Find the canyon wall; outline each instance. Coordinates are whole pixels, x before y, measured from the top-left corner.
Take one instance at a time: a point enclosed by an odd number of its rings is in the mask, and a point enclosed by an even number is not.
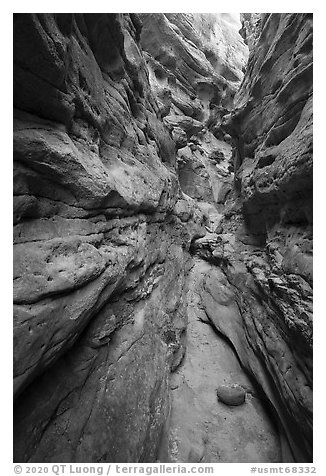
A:
[[[14,18],[14,220],[14,374],[15,392],[14,449],[16,461],[155,461],[162,428],[167,416],[169,400],[168,374],[180,361],[184,351],[185,315],[183,311],[184,253],[192,238],[174,210],[179,197],[179,188],[175,167],[175,144],[159,118],[158,106],[149,84],[145,61],[139,46],[140,20],[136,15],[114,14],[30,14],[21,14]],[[201,229],[201,217],[191,202],[187,202],[187,220],[197,234]]]
[[[231,126],[237,146],[235,154],[239,167],[236,171],[236,179],[241,197],[242,210],[247,230],[264,244],[266,267],[252,261],[249,266],[265,302],[274,307],[273,318],[266,321],[267,331],[262,319],[262,332],[272,337],[265,340],[266,346],[265,353],[270,354],[268,365],[272,383],[276,387],[281,413],[281,419],[288,435],[296,459],[311,460],[312,456],[312,219],[312,186],[313,182],[312,147],[312,14],[271,14],[264,16],[259,40],[250,58],[244,81],[236,98],[236,109],[232,115]],[[275,333],[270,333],[275,325]]]
[[[169,373],[180,363],[184,352],[186,321],[184,290],[186,252],[194,236],[204,236],[207,219],[194,200],[182,192],[178,179],[175,141],[169,125],[177,115],[164,122],[160,95],[150,82],[152,70],[147,64],[150,55],[143,52],[139,42],[146,36],[146,19],[134,14],[17,14],[14,19],[14,367],[15,410],[14,415],[14,456],[16,461],[155,461],[162,430],[169,408]],[[196,100],[186,92],[177,103],[184,115],[177,119],[192,137],[205,127],[198,119],[207,115],[212,92],[228,84],[190,40],[180,40],[180,34],[172,30],[173,36],[162,39],[175,48],[174,55],[184,50],[185,58],[181,56],[180,75],[175,73],[175,84],[194,67],[193,76],[188,87],[195,96],[194,79],[202,79],[204,92]],[[239,81],[238,69],[245,65],[242,57],[235,63],[225,58],[232,53],[221,53],[221,70],[234,81]],[[169,24],[168,18],[161,14],[157,21]],[[216,35],[213,16],[210,20],[212,35]],[[223,34],[221,38],[221,49],[228,47]],[[198,16],[198,28],[203,29],[203,18]],[[218,55],[211,52],[211,61],[218,62]],[[180,27],[189,18],[180,15]],[[198,41],[193,28],[192,39]]]
[[[232,343],[243,365],[259,384],[279,422],[280,431],[284,433],[283,461],[312,461],[312,20],[310,14],[265,14],[261,19],[261,34],[251,53],[244,79],[236,96],[234,112],[224,117],[224,129],[232,135],[235,177],[233,194],[228,198],[217,234],[196,241],[193,245],[194,252],[218,265],[220,269],[213,267],[202,290],[202,298],[209,320]]]
[[[248,57],[248,49],[238,31],[241,27],[239,16],[235,14],[155,14],[141,14],[143,25],[140,37],[148,68],[151,87],[157,97],[163,122],[169,131],[176,144],[176,167],[181,189],[187,198],[191,197],[204,214],[208,229],[214,230],[220,219],[218,209],[232,189],[232,176],[230,172],[231,137],[221,129],[221,124],[224,116],[232,110],[234,97],[239,87]]]
[[[16,14],[14,22],[14,460],[20,462],[156,462],[160,455],[170,409],[170,375],[183,361],[186,345],[187,314],[186,289],[193,255],[206,261],[195,292],[205,320],[226,338],[261,394],[279,427],[283,448],[283,461],[312,461],[312,232],[311,17],[307,14],[265,14],[261,17],[242,17],[242,25],[251,53],[245,74],[248,50],[239,33],[241,22],[233,14]]]

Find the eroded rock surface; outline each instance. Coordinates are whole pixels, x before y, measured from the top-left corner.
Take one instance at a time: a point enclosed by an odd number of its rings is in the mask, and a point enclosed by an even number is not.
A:
[[[234,146],[235,190],[226,203],[223,217],[216,232],[193,242],[192,247],[194,252],[220,266],[220,271],[212,272],[205,286],[207,296],[203,299],[207,312],[217,329],[231,341],[242,363],[256,379],[273,407],[290,447],[283,450],[283,461],[312,461],[312,108],[312,20],[309,14],[267,14],[263,17],[260,37],[251,54],[244,80],[236,97],[235,110],[225,121],[227,130],[232,134]]]
[[[195,257],[192,269],[187,275],[187,310],[188,317],[186,354],[183,363],[171,377],[171,412],[169,422],[169,429],[165,445],[161,450],[165,450],[167,454],[161,454],[161,458],[176,463],[186,462],[191,463],[205,463],[276,462],[281,460],[281,450],[278,432],[265,409],[264,401],[254,389],[250,380],[242,368],[234,351],[228,342],[214,331],[207,314],[206,282],[212,274],[213,281],[219,268]],[[246,403],[238,406],[228,406],[217,399],[217,392],[220,387],[230,387],[235,381],[242,387],[241,394],[246,394]],[[221,307],[216,308],[219,317]],[[228,317],[233,319],[230,311]],[[226,313],[228,309],[225,302]]]
[[[232,110],[234,96],[243,77],[243,72],[248,56],[248,49],[238,31],[241,26],[238,15],[229,14],[142,14],[143,27],[141,33],[141,42],[149,72],[150,83],[160,106],[160,113],[176,144],[178,177],[182,191],[195,200],[207,218],[206,225],[214,230],[219,222],[219,216],[216,212],[216,204],[223,204],[232,187],[232,167],[230,163],[231,147],[225,141],[230,141],[230,136],[221,130],[222,117]]]
[[[16,462],[168,462],[303,462],[312,460],[312,61],[312,20],[309,14],[243,14],[242,31],[251,50],[249,64],[238,92],[249,51],[238,31],[242,24],[231,14],[16,14],[14,21],[14,378],[15,387],[14,456]],[[246,391],[246,404],[231,408],[217,401],[217,386],[236,382]],[[184,359],[187,337],[187,314],[189,352]]]
[[[261,31],[263,22],[264,14],[260,13],[241,13],[240,16],[242,27],[240,31],[239,31],[243,38],[245,43],[248,45],[250,51],[253,50],[259,38]]]
[[[136,15],[121,14],[30,14],[15,15],[14,52],[15,68],[14,103],[15,217],[14,318],[15,392],[18,397],[15,407],[15,461],[154,461],[168,407],[168,375],[182,358],[186,322],[183,310],[184,248],[188,247],[192,238],[188,230],[199,233],[202,217],[190,199],[186,204],[188,228],[173,210],[181,194],[175,170],[175,145],[168,131],[158,117],[158,106],[149,85],[145,61],[139,45],[140,20]]]

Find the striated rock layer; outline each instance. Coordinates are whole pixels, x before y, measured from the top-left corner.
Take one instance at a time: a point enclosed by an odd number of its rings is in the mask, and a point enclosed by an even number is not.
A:
[[[15,397],[14,422],[14,460],[20,462],[154,462],[159,460],[182,461],[231,461],[236,447],[235,461],[278,461],[280,434],[283,461],[312,461],[312,22],[310,14],[242,14],[242,32],[251,51],[247,71],[242,76],[249,52],[239,32],[241,24],[234,14],[16,14],[14,20],[14,370]],[[234,372],[246,389],[246,405],[227,409],[232,425],[223,420],[216,393],[217,385],[234,384],[227,372]],[[182,365],[186,341],[187,312],[192,318],[188,339],[199,362],[187,361],[171,382],[189,376],[200,402],[181,385],[170,402],[170,373]],[[188,395],[191,409],[208,404],[192,417],[197,429],[181,420],[187,414],[182,395]],[[199,333],[204,321],[220,332],[218,341],[210,331]],[[216,360],[201,375],[202,364],[216,352]],[[237,362],[235,354],[257,388],[253,389]],[[185,280],[191,284],[192,301],[187,303]],[[256,432],[254,447],[241,437]],[[277,433],[266,415],[266,406],[277,423]],[[179,429],[187,438],[175,449]],[[211,346],[205,353],[201,346],[208,335]],[[204,420],[215,414],[210,432]],[[189,272],[193,264],[200,272],[200,279]],[[247,421],[238,435],[237,421]],[[209,393],[202,392],[209,378]],[[208,372],[219,368],[217,377]],[[188,252],[197,256],[193,263]]]
[[[140,15],[143,23],[140,39],[145,55],[151,87],[157,98],[163,122],[170,131],[177,147],[177,172],[182,192],[196,201],[206,217],[206,225],[214,230],[220,218],[216,205],[222,205],[232,188],[232,177],[229,157],[231,153],[230,145],[224,141],[230,141],[230,136],[221,129],[222,117],[232,110],[234,96],[239,87],[248,56],[248,50],[238,30],[242,27],[237,14],[171,14],[156,13]]]
[[[283,461],[312,461],[312,20],[310,14],[265,14],[261,21],[261,35],[251,53],[246,74],[235,100],[235,109],[224,121],[225,129],[232,135],[235,176],[235,192],[228,198],[222,221],[215,233],[194,242],[192,248],[194,252],[218,265],[221,269],[210,272],[202,293],[202,300],[209,319],[218,330],[228,338],[236,350],[243,365],[258,382],[279,422],[280,431],[284,433]]]
[[[14,220],[14,377],[16,401],[14,441],[15,461],[155,461],[162,428],[167,416],[169,403],[168,378],[170,372],[181,360],[184,349],[185,314],[183,310],[184,252],[192,237],[187,230],[201,231],[200,217],[189,200],[181,207],[182,217],[190,225],[186,228],[174,210],[180,193],[175,167],[175,144],[158,116],[159,109],[150,87],[146,65],[139,45],[140,19],[134,14],[17,14],[14,20]]]

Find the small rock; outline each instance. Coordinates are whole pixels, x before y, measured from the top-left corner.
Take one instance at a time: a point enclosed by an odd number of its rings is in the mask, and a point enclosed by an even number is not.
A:
[[[220,401],[227,405],[234,406],[240,405],[244,403],[245,401],[245,397],[246,393],[244,389],[240,386],[236,384],[232,384],[234,385],[222,385],[217,388],[217,395]]]

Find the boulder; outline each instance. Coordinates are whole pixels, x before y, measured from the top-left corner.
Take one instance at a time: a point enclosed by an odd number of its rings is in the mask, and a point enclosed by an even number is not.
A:
[[[244,389],[240,386],[236,384],[230,385],[221,385],[216,389],[217,395],[219,400],[225,404],[231,406],[237,406],[242,405],[245,401],[246,393]]]

